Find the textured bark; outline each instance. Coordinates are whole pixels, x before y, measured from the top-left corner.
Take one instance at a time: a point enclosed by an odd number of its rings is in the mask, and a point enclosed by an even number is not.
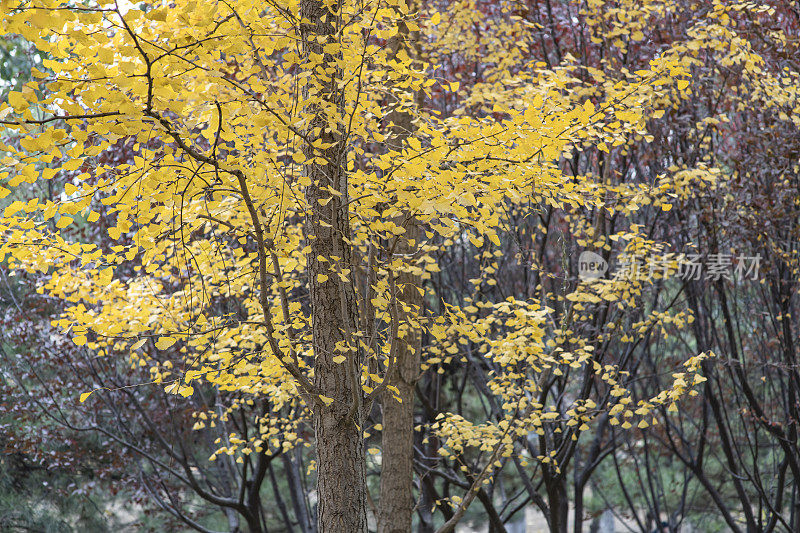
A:
[[[405,533],[411,531],[412,519],[414,508],[413,485],[413,446],[415,383],[419,373],[420,361],[420,336],[417,328],[408,327],[405,340],[398,345],[396,368],[389,382],[398,389],[402,402],[398,402],[388,390],[384,392],[382,399],[383,416],[382,423],[382,465],[380,490],[379,533]],[[421,309],[422,299],[416,288],[419,284],[419,277],[408,273],[402,273],[399,277],[398,283],[405,287],[401,299],[408,304]],[[411,223],[407,227],[407,238],[416,239],[418,231],[415,224]]]
[[[420,359],[421,339],[418,328],[408,322],[408,316],[401,314],[401,321],[405,323],[406,337],[398,345],[395,371],[388,377],[389,383],[398,389],[399,403],[388,389],[382,394],[382,463],[378,520],[378,533],[405,533],[411,531],[414,508],[413,482],[414,470],[413,466],[414,450],[413,446],[415,385],[420,369]],[[399,149],[413,130],[412,116],[407,113],[393,112],[386,118],[391,124],[390,136],[387,141],[390,148]],[[398,274],[398,286],[403,288],[399,299],[412,307],[412,314],[422,309],[423,301],[416,287],[420,286],[420,277],[407,272]],[[399,30],[387,45],[394,56],[403,49],[411,58],[416,57],[416,46],[418,42],[418,32],[410,32],[402,21]],[[395,251],[401,255],[411,254],[418,244],[419,230],[412,217],[398,217],[396,223],[405,225],[406,232]],[[413,11],[413,3],[409,2],[409,8]]]
[[[348,195],[347,178],[343,166],[343,151],[336,126],[340,121],[340,117],[329,117],[314,98],[319,97],[341,113],[342,102],[337,83],[342,76],[335,66],[336,56],[323,52],[323,45],[335,41],[336,19],[319,0],[300,0],[301,19],[309,21],[301,25],[304,55],[312,53],[323,55],[321,69],[315,70],[309,87],[304,90],[305,112],[314,116],[306,131],[309,141],[319,140],[337,145],[317,153],[307,143],[304,149],[307,160],[305,171],[312,184],[305,190],[309,209],[307,228],[310,250],[308,257],[313,343],[315,357],[314,386],[321,395],[333,400],[328,404],[316,403],[313,413],[317,458],[318,529],[320,533],[358,533],[367,531],[365,461],[361,419],[362,401],[357,356],[354,352],[344,353],[335,351],[337,342],[350,341],[356,322],[357,311],[354,288],[351,283],[343,282],[330,268],[350,267],[350,252],[345,240],[349,235]],[[332,359],[338,355],[346,355],[346,361],[337,365]],[[325,79],[319,78],[325,70],[333,73]],[[332,194],[327,187],[333,187],[340,195]],[[327,161],[323,164],[313,156],[320,156]],[[318,274],[327,275],[327,279],[318,279]],[[320,256],[329,261],[319,261]]]

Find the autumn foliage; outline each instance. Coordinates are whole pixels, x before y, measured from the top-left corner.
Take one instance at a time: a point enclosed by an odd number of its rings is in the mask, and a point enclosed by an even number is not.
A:
[[[647,532],[664,516],[674,531],[690,512],[686,502],[641,488],[630,495],[631,472],[652,479],[668,471],[709,496],[720,523],[733,530],[754,531],[798,527],[798,464],[796,339],[798,98],[798,11],[787,2],[624,0],[498,2],[471,0],[440,2],[336,0],[121,2],[4,1],[2,33],[20,37],[41,60],[0,105],[3,213],[0,224],[2,266],[40,307],[11,333],[26,343],[8,361],[28,426],[53,405],[54,436],[90,432],[137,463],[138,504],[154,503],[180,525],[210,531],[209,514],[191,510],[195,498],[220,511],[229,530],[268,531],[276,523],[306,531],[354,533],[360,531],[450,531],[476,517],[500,532],[532,503],[554,532],[580,531],[604,509],[627,505],[629,523]],[[612,477],[624,496],[598,504],[596,476]],[[748,450],[777,465],[778,480],[766,487]],[[737,435],[750,431],[762,437],[768,452],[741,449]],[[609,272],[585,277],[582,251],[605,262]],[[102,482],[126,467],[101,454]],[[759,255],[760,270],[743,279],[744,257]],[[654,456],[647,466],[627,464],[643,449]],[[705,270],[695,278],[686,272],[701,256]],[[411,465],[403,476],[391,475],[385,465]]]

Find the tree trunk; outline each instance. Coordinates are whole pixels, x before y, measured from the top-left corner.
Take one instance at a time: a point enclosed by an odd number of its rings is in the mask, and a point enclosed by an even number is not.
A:
[[[583,486],[575,485],[574,504],[574,508],[573,515],[574,519],[573,528],[573,533],[582,533],[583,529],[584,501]]]
[[[382,395],[382,462],[379,509],[379,533],[405,533],[411,531],[414,508],[413,485],[414,466],[413,461],[414,412],[415,384],[420,369],[420,337],[418,328],[409,325],[404,341],[399,343],[395,371],[390,378],[390,384],[398,388],[399,403],[391,391],[387,390]],[[404,287],[400,300],[413,307],[421,310],[422,298],[416,288],[419,284],[419,277],[405,272],[399,275],[399,285]],[[412,222],[407,225],[406,238],[417,240],[417,226]],[[399,253],[407,253],[406,246],[398,246]]]
[[[438,437],[428,429],[415,436],[417,446],[422,452],[420,459],[421,471],[419,480],[420,490],[419,501],[417,513],[419,517],[417,533],[434,533],[434,509],[435,503],[439,498],[435,488],[433,476],[430,472],[436,468],[436,452],[440,445]],[[437,382],[440,376],[434,372],[422,378],[420,392],[421,404],[427,408],[422,411],[423,415],[422,426],[429,428],[434,420],[437,412],[432,407],[439,407]],[[441,507],[445,520],[449,520],[452,516],[452,509],[446,505]]]
[[[548,498],[548,504],[550,512],[550,533],[567,533],[568,518],[569,510],[569,504],[564,475],[551,473],[545,474],[544,482]]]
[[[397,387],[399,402],[388,389],[382,394],[382,461],[378,523],[378,533],[406,533],[411,531],[415,504],[413,492],[414,465],[413,458],[415,384],[420,370],[421,339],[418,325],[407,320],[421,312],[423,300],[417,289],[421,283],[420,277],[407,271],[398,274],[398,282],[401,292],[398,299],[411,307],[410,313],[401,313],[400,320],[404,324],[405,336],[398,344],[396,367],[392,375],[388,376],[389,384]],[[394,111],[387,118],[390,124],[390,134],[387,142],[389,149],[400,150],[405,140],[413,131],[412,117],[408,112]],[[417,54],[418,32],[411,32],[401,20],[397,33],[387,44],[391,56],[397,57],[401,50],[413,59]],[[407,213],[396,221],[398,225],[403,224],[406,230],[396,248],[396,253],[401,256],[413,254],[419,243],[419,229],[411,214]],[[408,2],[409,11],[413,12],[413,2]]]
[[[350,250],[345,240],[349,235],[348,191],[341,135],[342,96],[337,85],[342,75],[336,64],[338,53],[323,52],[324,45],[336,42],[336,24],[338,15],[333,15],[320,0],[301,0],[300,7],[304,59],[322,56],[317,69],[309,67],[311,74],[303,91],[304,112],[312,118],[306,129],[306,140],[334,144],[329,148],[315,150],[308,144],[303,145],[306,158],[304,171],[312,183],[305,189],[309,212],[306,230],[310,248],[307,258],[312,316],[312,340],[315,358],[314,386],[323,398],[317,398],[313,411],[317,458],[318,529],[320,533],[367,533],[366,494],[366,474],[361,413],[360,365],[356,351],[341,347],[353,341],[352,334],[356,325],[357,309],[353,284],[340,279],[335,271],[350,267]],[[336,356],[346,356],[344,362],[333,361]],[[333,2],[332,8],[340,12],[339,2]],[[329,187],[340,193],[332,194]]]

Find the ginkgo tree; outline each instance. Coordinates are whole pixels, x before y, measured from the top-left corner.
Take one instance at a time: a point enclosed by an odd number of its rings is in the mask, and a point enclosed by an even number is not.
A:
[[[203,386],[271,399],[258,436],[231,435],[212,457],[258,455],[273,446],[274,423],[287,404],[309,417],[314,427],[319,531],[367,531],[365,433],[372,402],[400,394],[393,384],[400,345],[415,350],[420,330],[434,338],[430,350],[446,351],[455,333],[487,346],[503,370],[488,383],[504,403],[504,419],[474,430],[447,416],[438,427],[452,450],[464,447],[463,439],[477,439],[489,449],[489,460],[475,478],[474,488],[490,479],[497,457],[513,453],[516,440],[554,418],[581,432],[590,416],[626,402],[602,404],[578,397],[566,420],[549,405],[533,401],[540,380],[565,365],[598,374],[624,400],[628,391],[615,380],[616,370],[593,360],[592,348],[552,321],[552,310],[533,301],[479,302],[492,312],[480,318],[472,305],[433,316],[412,293],[437,298],[424,283],[438,267],[432,253],[464,240],[478,247],[499,247],[508,209],[524,209],[531,200],[542,206],[604,206],[593,175],[566,181],[558,161],[571,150],[589,145],[606,151],[644,133],[646,117],[658,115],[665,87],[685,95],[689,73],[677,54],[664,53],[588,99],[588,84],[570,69],[530,61],[511,78],[473,87],[466,105],[481,112],[443,116],[421,105],[418,96],[432,90],[458,91],[460,86],[424,61],[386,44],[400,31],[432,30],[444,21],[398,1],[306,0],[255,4],[249,1],[116,3],[46,0],[4,2],[3,32],[22,35],[48,57],[34,82],[11,94],[0,110],[2,124],[17,131],[19,145],[4,147],[3,193],[67,172],[80,171],[57,200],[14,201],[3,212],[1,254],[15,268],[47,274],[39,290],[67,303],[55,324],[97,355],[127,353],[131,362],[149,369],[151,385],[187,397]],[[107,229],[111,247],[64,238],[75,220],[96,223],[102,214],[113,221]],[[640,405],[642,417],[654,403],[671,403],[698,379],[681,377],[667,390]],[[133,143],[133,161],[100,162],[98,156],[121,139]],[[392,118],[403,114],[414,130],[390,143]],[[289,420],[281,427],[280,449],[302,443]],[[452,529],[476,493],[471,487],[444,529]],[[573,301],[620,298],[608,292],[574,296]],[[491,324],[509,315],[508,329],[497,334]],[[236,301],[237,312],[220,311],[219,300]],[[156,355],[166,350],[181,358],[178,366]],[[83,401],[93,401],[89,391],[75,391]]]

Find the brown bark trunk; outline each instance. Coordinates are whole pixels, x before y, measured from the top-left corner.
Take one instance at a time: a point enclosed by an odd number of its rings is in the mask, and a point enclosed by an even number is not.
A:
[[[307,257],[312,315],[312,333],[315,358],[314,385],[320,395],[327,397],[315,405],[313,413],[317,458],[318,532],[323,533],[367,533],[366,494],[366,474],[361,413],[360,365],[355,351],[337,351],[337,344],[351,343],[357,314],[354,286],[340,279],[335,271],[350,267],[350,250],[345,240],[349,235],[348,193],[347,178],[343,165],[343,149],[338,128],[342,118],[327,115],[323,104],[328,104],[329,113],[342,113],[342,97],[337,86],[342,74],[335,65],[337,56],[323,51],[324,44],[336,42],[336,17],[318,0],[301,0],[301,32],[305,59],[312,53],[322,55],[322,63],[308,79],[309,84],[304,91],[305,112],[314,117],[306,130],[308,140],[334,144],[329,148],[315,151],[308,143],[304,148],[306,159],[305,172],[311,182],[306,191],[309,212],[307,226],[310,251]],[[346,356],[345,362],[336,363],[333,357]],[[336,1],[333,6],[338,14],[340,5]],[[329,186],[340,193],[332,195]]]
[[[397,387],[401,403],[395,399],[391,391],[384,391],[382,398],[383,415],[382,420],[382,463],[378,525],[378,533],[405,533],[411,531],[414,508],[413,485],[413,444],[415,383],[419,372],[420,362],[420,335],[417,327],[407,326],[404,342],[399,342],[395,372],[389,378],[391,385]],[[405,288],[400,299],[414,309],[421,309],[423,299],[416,288],[419,284],[419,277],[409,273],[401,273],[397,283]],[[414,222],[408,224],[406,234],[407,238],[416,240],[418,231]],[[409,247],[398,247],[401,254]]]
[[[422,310],[423,300],[417,289],[421,282],[419,277],[409,272],[400,272],[398,278],[398,286],[403,288],[399,300],[412,307],[410,313],[401,313],[400,319],[404,324],[405,336],[398,345],[395,371],[387,377],[390,385],[397,387],[399,402],[390,390],[385,390],[382,396],[382,463],[378,520],[378,533],[406,533],[411,531],[414,508],[413,481],[414,474],[413,463],[414,452],[413,445],[415,384],[419,373],[421,342],[418,326],[408,321]],[[405,140],[413,131],[412,115],[404,112],[393,112],[387,117],[391,130],[387,143],[390,149],[400,150]],[[397,33],[388,44],[391,55],[396,56],[402,49],[412,58],[416,56],[417,32],[410,32],[402,21]],[[418,245],[419,231],[414,219],[408,213],[406,217],[398,217],[397,224],[404,224],[406,231],[395,251],[400,255],[412,254]],[[413,12],[413,4],[409,2],[409,9]]]

